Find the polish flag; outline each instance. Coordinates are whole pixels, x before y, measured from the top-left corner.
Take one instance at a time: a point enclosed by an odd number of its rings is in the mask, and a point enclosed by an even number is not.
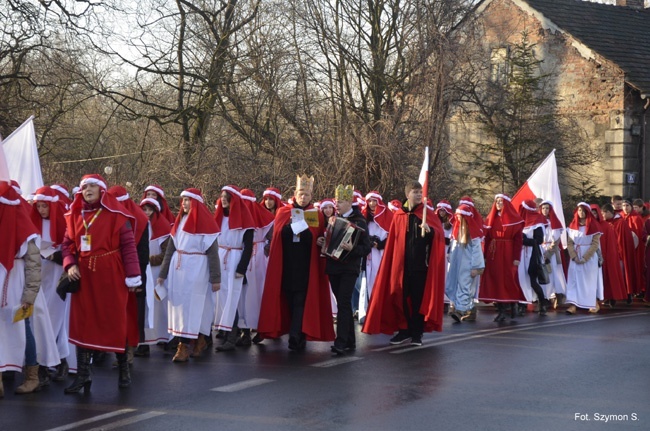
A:
[[[33,115],[1,142],[9,169],[10,178],[18,182],[23,193],[23,197],[26,198],[36,190],[44,185],[43,182],[36,137],[33,121]]]
[[[423,189],[423,196],[426,201],[428,194],[428,180],[429,174],[428,176],[429,162],[429,156],[428,145],[425,149],[425,154],[423,164],[419,176],[418,182],[422,185]]]
[[[4,192],[11,186],[11,181],[7,162],[3,147],[4,146],[0,145],[0,195],[4,194]]]
[[[534,200],[538,198],[550,201],[553,205],[555,212],[563,227],[566,227],[562,206],[562,202],[558,180],[557,167],[555,153],[555,148],[540,165],[519,190],[515,194],[512,199],[512,203],[517,210],[524,200],[529,199]]]

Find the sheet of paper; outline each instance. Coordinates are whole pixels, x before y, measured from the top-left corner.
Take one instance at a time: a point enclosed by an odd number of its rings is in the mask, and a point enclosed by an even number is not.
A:
[[[161,284],[156,284],[154,288],[154,292],[156,300],[162,301],[167,295],[167,291],[166,287]]]
[[[291,223],[291,228],[295,236],[302,232],[308,229],[309,227],[308,223],[303,219],[298,222]]]

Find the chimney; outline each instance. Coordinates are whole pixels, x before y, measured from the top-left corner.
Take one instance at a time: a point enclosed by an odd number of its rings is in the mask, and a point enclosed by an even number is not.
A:
[[[616,0],[616,6],[620,6],[627,7],[634,9],[643,10],[645,6],[644,4],[644,0]]]

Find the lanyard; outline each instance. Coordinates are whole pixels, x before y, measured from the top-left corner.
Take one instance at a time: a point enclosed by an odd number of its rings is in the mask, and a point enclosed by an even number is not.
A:
[[[102,211],[103,208],[100,208],[94,215],[91,219],[89,223],[86,223],[85,217],[84,219],[82,215],[82,219],[86,234],[88,233],[88,231],[99,215]]]

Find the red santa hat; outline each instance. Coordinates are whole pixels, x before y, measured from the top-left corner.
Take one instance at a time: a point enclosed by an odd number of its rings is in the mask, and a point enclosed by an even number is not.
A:
[[[101,206],[112,212],[121,214],[130,219],[133,224],[135,221],[134,216],[129,213],[125,208],[114,196],[107,193],[107,186],[106,182],[100,174],[87,174],[82,177],[79,187],[80,191],[74,195],[75,197],[70,207],[68,214],[80,214],[84,204],[83,191],[85,186],[89,184],[97,184],[100,188],[100,202]]]
[[[366,207],[362,210],[364,217],[368,218],[368,209],[367,202],[373,199],[377,201],[377,205],[374,212],[373,217],[374,222],[383,230],[387,233],[389,231],[393,216],[392,212],[388,209],[386,205],[383,201],[383,197],[379,193],[378,191],[370,191],[365,197]]]
[[[249,189],[242,189],[241,194],[244,204],[248,209],[253,219],[255,228],[265,228],[269,226],[273,223],[274,219],[274,215],[273,214],[256,203],[255,195],[253,191]]]
[[[396,199],[389,201],[388,207],[390,210],[390,211],[394,213],[395,212],[402,208],[402,203],[400,200]]]
[[[0,197],[0,236],[2,239],[2,247],[0,247],[0,264],[6,272],[5,277],[8,277],[14,265],[15,254],[16,255],[23,243],[38,236],[38,231],[35,225],[30,221],[30,214],[23,205],[24,200],[16,191],[13,187],[8,187]],[[7,298],[6,283],[4,283],[0,305],[2,307],[7,305]]]
[[[543,200],[539,205],[539,212],[541,213],[543,205],[549,205],[549,214],[548,219],[550,222],[550,226],[552,230],[559,229],[563,229],[562,223],[560,221],[555,212],[553,203],[548,200]],[[599,211],[600,213],[600,208]]]
[[[276,211],[280,208],[284,206],[284,204],[282,201],[282,196],[279,189],[272,187],[268,187],[263,193],[263,198],[261,204],[267,212],[268,210],[264,205],[264,198],[269,197],[275,201],[275,209]]]
[[[313,205],[317,208],[322,212],[324,208],[331,207],[331,208],[335,208],[336,207],[334,199],[330,198],[325,198]]]
[[[586,215],[585,225],[586,227],[585,231],[585,235],[591,235],[601,233],[600,223],[598,221],[591,212],[591,208],[588,203],[583,202],[578,203],[574,212],[574,216],[568,228],[578,231],[581,226],[579,222],[578,208],[582,207]]]
[[[17,194],[21,205],[25,211],[29,214],[31,213],[31,206],[22,196],[23,193],[19,184],[16,180],[11,180],[11,187]]]
[[[365,200],[362,194],[359,190],[354,190],[353,195],[352,206],[357,206],[363,208],[366,204]]]
[[[175,218],[172,212],[169,207],[167,200],[166,201],[164,190],[158,185],[148,185],[144,190],[143,194],[142,199],[146,199],[147,192],[152,191],[157,194],[157,200],[160,205],[160,212],[164,217],[168,219],[171,224],[175,223]]]
[[[483,223],[481,217],[477,218],[475,209],[471,206],[465,203],[461,203],[456,209],[455,214],[461,216],[466,221],[471,239],[482,238],[484,237]],[[461,223],[455,222],[453,225],[452,237],[458,239],[459,231]]]
[[[41,202],[46,203],[49,207],[49,214],[48,219],[50,222],[50,237],[54,246],[61,244],[65,235],[66,225],[64,214],[64,207],[60,204],[61,197],[55,190],[50,187],[45,186],[36,190],[33,198],[34,202],[30,213],[32,222],[42,236],[42,227],[43,225],[41,216],[37,209],[36,203]]]
[[[139,242],[147,227],[149,219],[139,206],[132,200],[130,198],[128,191],[122,186],[117,185],[109,188],[107,192],[115,197],[135,219],[132,227],[133,229],[136,245]]]
[[[53,184],[49,186],[49,187],[56,192],[59,197],[59,203],[64,209],[66,211],[68,210],[72,200],[69,193],[67,188],[62,184]]]
[[[439,201],[436,205],[435,213],[437,214],[441,211],[443,211],[449,214],[453,214],[453,209],[451,203],[447,200],[442,199],[444,200]]]
[[[186,215],[187,219],[182,230],[188,234],[197,235],[213,235],[217,233],[219,229],[212,215],[204,203],[204,200],[200,190],[195,188],[189,188],[181,192],[180,196],[190,198],[190,213]],[[174,236],[178,226],[184,215],[184,211],[181,209],[171,230],[171,235]]]
[[[250,212],[243,202],[242,196],[238,187],[231,185],[222,187],[221,191],[229,194],[230,198],[228,220],[229,229],[233,230],[240,229],[251,229],[255,228],[255,223]],[[219,197],[216,202],[214,219],[217,225],[217,232],[221,232],[221,226],[224,215],[224,210],[221,203],[221,199]]]
[[[520,216],[512,204],[510,197],[504,194],[496,194],[494,200],[491,210],[485,220],[486,227],[490,228],[498,214],[498,210],[496,208],[496,200],[501,197],[503,201],[503,207],[501,211],[501,222],[502,226],[510,226],[525,222]]]
[[[524,227],[532,227],[545,226],[549,224],[549,222],[538,210],[536,203],[533,200],[527,199],[522,201],[520,205],[519,212],[520,217],[524,220]]]
[[[159,203],[156,199],[146,198],[141,200],[139,205],[142,209],[146,204],[152,207],[154,211],[149,220],[151,227],[151,240],[155,240],[169,236],[171,229],[171,225],[167,219],[160,213],[161,208]]]

